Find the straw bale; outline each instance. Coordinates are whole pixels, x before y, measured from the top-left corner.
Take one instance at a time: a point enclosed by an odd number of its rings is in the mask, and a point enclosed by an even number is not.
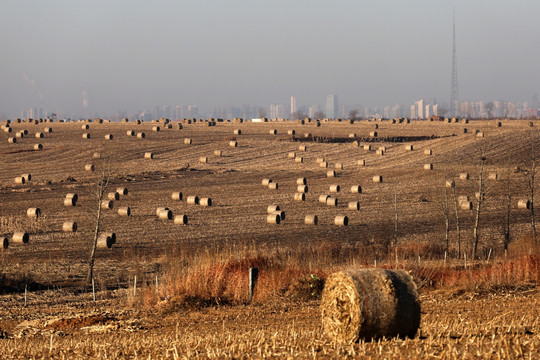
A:
[[[22,243],[27,244],[29,241],[29,234],[25,232],[14,232],[12,236],[12,242],[15,243]]]
[[[307,179],[304,177],[300,177],[302,178],[297,178],[296,183],[298,185],[307,185]]]
[[[321,300],[322,323],[325,334],[334,341],[350,344],[356,342],[360,339],[375,339],[383,337],[414,337],[420,325],[420,306],[416,286],[411,277],[404,270],[375,269],[351,269],[331,274],[326,281]]]
[[[77,222],[73,221],[67,221],[63,223],[62,230],[64,232],[76,232],[78,227]]]
[[[111,249],[112,247],[116,242],[116,234],[112,232],[107,232],[99,235],[97,243],[97,248],[107,248]]]
[[[127,217],[131,216],[131,211],[130,207],[126,206],[127,207],[122,207],[118,208],[118,212],[117,210],[118,215],[123,216],[127,216]]]
[[[116,189],[116,193],[117,192],[121,195],[126,196],[124,195],[128,195],[128,189],[124,187],[119,187]]]
[[[310,225],[317,225],[318,223],[318,216],[316,215],[306,215],[304,221],[305,224]]]
[[[188,223],[188,218],[186,214],[181,214],[183,215],[176,215],[174,218],[174,224],[181,225],[187,225]]]
[[[173,192],[171,196],[172,199],[174,200],[178,200],[178,201],[182,200],[183,196],[183,193],[181,192]]]
[[[303,193],[295,193],[294,196],[294,200],[297,201],[305,201],[305,194]]]
[[[199,205],[203,207],[211,207],[212,205],[212,199],[210,198],[201,198],[199,201]]]
[[[337,215],[334,220],[334,224],[338,226],[348,226],[348,217],[346,216],[341,215]]]

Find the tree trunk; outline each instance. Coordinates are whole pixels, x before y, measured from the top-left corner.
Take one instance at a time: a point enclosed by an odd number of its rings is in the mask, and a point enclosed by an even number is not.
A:
[[[483,162],[481,164],[479,178],[479,188],[476,205],[476,211],[474,228],[473,233],[473,243],[472,260],[475,261],[478,248],[479,238],[479,230],[481,211],[482,206],[484,199],[484,167]]]
[[[460,226],[459,207],[456,190],[455,191],[455,186],[453,189],[453,194],[454,206],[456,221],[456,229],[457,235],[456,233],[457,238],[458,254],[458,258],[461,258],[461,239]]]

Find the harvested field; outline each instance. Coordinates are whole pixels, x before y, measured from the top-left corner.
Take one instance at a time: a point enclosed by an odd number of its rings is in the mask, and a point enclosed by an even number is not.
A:
[[[530,209],[518,207],[518,200],[528,200],[532,147],[540,148],[539,126],[529,127],[529,121],[507,120],[501,128],[493,122],[470,120],[468,127],[482,131],[484,138],[463,131],[463,124],[417,121],[407,124],[377,123],[377,137],[369,137],[374,125],[371,121],[306,123],[270,122],[261,124],[217,122],[212,126],[199,122],[152,131],[156,123],[91,123],[88,131],[78,123],[54,123],[54,130],[39,140],[44,148],[34,151],[35,133],[44,132],[45,124],[12,123],[13,133],[29,128],[30,135],[8,144],[9,133],[0,132],[0,235],[10,238],[9,247],[0,251],[0,357],[177,357],[199,358],[262,357],[466,357],[538,357],[540,346],[539,333],[538,260],[511,269],[500,264],[504,276],[492,293],[472,286],[473,275],[455,280],[451,272],[486,270],[485,288],[497,275],[488,268],[523,255],[534,255],[538,248],[526,235],[532,231]],[[406,340],[393,339],[342,346],[323,338],[317,292],[309,291],[296,297],[294,283],[313,285],[312,277],[302,283],[304,275],[321,279],[344,268],[373,266],[396,267],[412,270],[419,289],[423,315],[418,337]],[[115,200],[113,210],[103,209],[99,232],[115,232],[115,246],[97,249],[94,276],[97,300],[93,302],[91,288],[85,284],[97,210],[96,187],[102,180],[104,168],[108,179],[105,196],[119,187],[130,190]],[[247,306],[247,268],[252,265],[261,269],[255,303]],[[479,176],[485,181],[476,258],[472,260]],[[159,206],[190,219],[187,225],[158,219],[154,210]],[[336,207],[318,201],[335,183],[341,186]],[[287,215],[277,223],[267,223],[267,205],[277,204]],[[457,202],[460,229],[457,233],[454,199],[464,195],[473,201],[472,210],[463,210]],[[295,200],[299,177],[310,186],[303,201]],[[211,199],[211,207],[186,203],[188,196]],[[29,233],[28,244],[10,242],[13,232]],[[75,206],[64,206],[65,195],[71,193],[79,194]],[[333,178],[317,162],[318,157],[337,170]],[[77,221],[77,232],[63,232],[64,222]],[[346,214],[349,226],[334,226],[335,217]],[[15,183],[14,178],[30,172],[33,178],[23,184]],[[280,186],[274,190],[261,185],[261,179],[271,179]],[[28,208],[40,208],[41,217],[27,218]],[[505,252],[506,218],[509,222],[510,245]],[[124,135],[130,129],[147,134],[144,138]],[[317,216],[317,226],[305,223],[306,215]],[[117,209],[129,207],[131,216],[118,216]],[[446,199],[449,226],[446,238],[444,205]],[[523,277],[505,276],[519,268]],[[311,136],[286,135],[293,125],[297,133]],[[350,211],[347,204],[358,202],[358,211]],[[89,162],[95,165],[95,172],[84,171]],[[184,195],[175,201],[170,195],[176,191]],[[403,143],[414,143],[414,151],[408,151]],[[382,157],[374,152],[381,146],[386,148]],[[445,266],[444,278],[433,275]],[[425,163],[433,164],[432,172],[422,169]],[[381,176],[384,182],[373,182],[373,176]],[[144,158],[147,152],[155,155],[151,161]],[[456,186],[445,187],[450,178]],[[294,161],[301,152],[303,162]],[[357,185],[362,191],[348,191]],[[92,136],[83,140],[85,130]],[[220,148],[221,156],[211,156]]]

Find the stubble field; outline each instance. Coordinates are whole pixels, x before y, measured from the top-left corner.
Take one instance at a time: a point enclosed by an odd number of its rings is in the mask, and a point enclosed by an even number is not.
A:
[[[352,266],[414,266],[418,269],[440,268],[465,269],[466,261],[457,255],[457,233],[452,214],[447,252],[442,204],[453,193],[444,183],[453,177],[456,195],[467,195],[473,204],[481,172],[487,189],[481,220],[479,249],[476,262],[470,262],[475,211],[459,209],[461,246],[469,260],[469,270],[488,262],[504,264],[510,257],[530,254],[532,247],[519,243],[530,230],[530,211],[517,208],[517,200],[529,198],[528,182],[532,155],[540,140],[537,127],[529,127],[529,121],[507,120],[499,128],[496,121],[471,121],[467,124],[417,121],[406,125],[383,122],[323,122],[320,127],[295,122],[190,124],[154,132],[155,123],[89,123],[89,130],[81,130],[82,123],[13,123],[13,133],[0,132],[0,235],[10,236],[15,231],[29,232],[29,244],[11,244],[1,252],[0,357],[27,358],[67,357],[237,358],[248,357],[352,357],[393,358],[416,357],[460,358],[537,357],[539,353],[538,261],[528,273],[536,274],[509,287],[502,283],[492,291],[470,287],[430,285],[428,275],[419,280],[423,314],[420,335],[410,340],[389,339],[344,346],[329,342],[321,331],[317,294],[312,299],[294,295],[294,278],[312,273],[321,278],[333,271]],[[93,194],[104,167],[110,170],[109,192],[124,186],[129,192],[102,214],[101,230],[114,232],[118,240],[112,249],[97,249],[95,273],[96,302],[84,286],[98,203]],[[232,262],[236,267],[219,275],[234,277],[236,282],[221,293],[208,290],[208,297],[185,291],[201,288],[200,273],[212,276],[218,264]],[[242,283],[248,268],[236,269],[244,264],[264,264],[254,304],[247,305]],[[511,236],[517,246],[505,254],[503,244],[509,188],[511,195]],[[157,218],[156,208],[167,206],[174,215],[187,214],[188,226]],[[267,206],[277,203],[287,215],[280,224],[266,224]],[[318,198],[339,183],[338,206],[321,205]],[[306,177],[308,188],[304,201],[295,201],[296,179]],[[211,207],[186,204],[186,196],[211,197]],[[62,205],[66,193],[78,193],[79,199],[75,208]],[[64,221],[76,221],[79,229],[74,233],[61,232]],[[26,128],[29,134],[10,145],[6,139]],[[38,206],[43,215],[36,219],[27,218],[26,210]],[[349,223],[347,227],[333,225],[336,215],[347,215]],[[31,172],[32,180],[23,185],[14,183],[14,178]],[[280,184],[276,191],[260,184],[264,177]],[[318,215],[319,225],[304,225],[305,215]],[[120,217],[115,211],[122,206],[130,206],[132,216]],[[171,200],[172,191],[182,191],[184,201]],[[146,133],[145,139],[126,135],[127,130]],[[360,210],[348,210],[347,202],[359,201]],[[33,135],[47,127],[53,130],[38,139]],[[304,160],[300,163],[288,157],[291,151]],[[375,154],[380,145],[387,147],[383,156]],[[90,162],[97,168],[93,173],[84,169]],[[354,185],[361,185],[362,193],[351,193]],[[318,158],[325,158],[329,167],[321,167]],[[154,159],[144,159],[145,152],[154,152]],[[371,180],[378,174],[384,179],[380,184]],[[469,173],[469,180],[460,180],[460,173]],[[43,150],[32,150],[36,143],[43,144]],[[327,177],[328,170],[335,170],[337,177]],[[369,137],[371,131],[378,131],[377,140]],[[82,133],[91,133],[91,139],[82,139]],[[184,138],[192,138],[192,145],[185,145]],[[229,147],[230,141],[238,141],[238,147]],[[105,134],[113,134],[113,140],[105,140]],[[475,136],[476,128],[486,137]],[[215,150],[222,150],[222,156],[213,155]],[[190,282],[181,276],[193,275]],[[488,179],[495,172],[498,180]],[[296,136],[286,134],[294,128]]]

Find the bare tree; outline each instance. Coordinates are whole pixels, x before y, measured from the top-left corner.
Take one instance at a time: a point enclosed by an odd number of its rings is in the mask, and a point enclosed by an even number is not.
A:
[[[320,120],[325,118],[325,114],[321,111],[316,111],[314,115],[314,119]]]
[[[359,115],[360,111],[358,109],[354,109],[349,112],[349,119],[353,120],[357,120],[360,119]]]
[[[535,217],[534,206],[535,184],[536,163],[535,148],[535,139],[533,136],[531,139],[531,165],[530,170],[528,176],[528,182],[530,202],[530,207],[531,225],[533,237],[536,243],[536,230]]]
[[[456,240],[458,248],[458,258],[461,258],[461,229],[460,224],[459,207],[459,203],[456,188],[454,185],[452,188],[452,192],[456,222]],[[452,177],[452,181],[454,181],[454,177]]]
[[[505,251],[508,250],[508,246],[511,240],[510,232],[512,200],[512,191],[511,172],[509,167],[507,170],[506,183],[506,187],[505,210],[505,219],[503,232],[504,236],[503,245]]]
[[[91,284],[93,277],[97,244],[99,235],[101,229],[102,211],[102,202],[110,180],[111,172],[111,158],[109,157],[103,159],[98,178],[94,190],[92,194],[97,205],[95,215],[95,224],[93,238],[91,244],[91,250],[89,258],[89,264],[87,278],[87,284]]]
[[[478,191],[476,194],[475,221],[473,231],[473,240],[472,259],[473,261],[476,257],[480,235],[479,235],[481,215],[482,206],[484,202],[485,198],[485,176],[484,172],[485,170],[484,163],[486,159],[485,156],[485,146],[480,160],[479,176],[478,181]]]
[[[487,114],[488,119],[491,119],[492,117],[492,113],[494,106],[493,102],[489,101],[484,106],[484,108]]]
[[[446,251],[448,254],[449,250],[449,228],[450,228],[449,209],[448,194],[446,186],[445,188],[444,186],[441,192],[441,196],[440,209],[444,219],[445,225],[445,245]]]
[[[298,120],[305,119],[307,116],[308,115],[303,112],[304,111],[298,110],[291,114],[291,120]]]

